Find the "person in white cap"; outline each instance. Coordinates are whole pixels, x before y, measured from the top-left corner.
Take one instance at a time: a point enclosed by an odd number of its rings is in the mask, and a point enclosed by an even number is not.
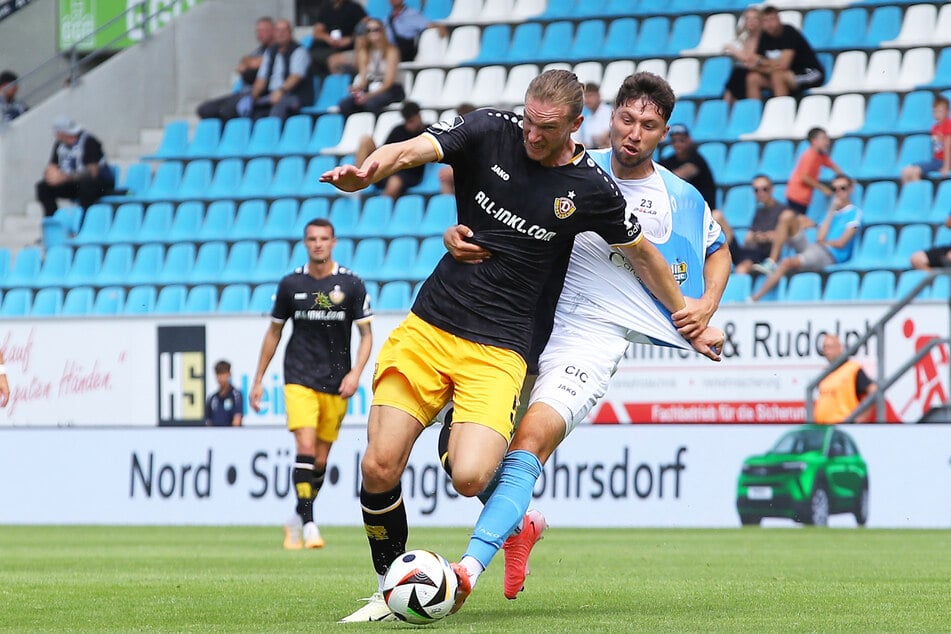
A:
[[[37,200],[43,205],[46,217],[56,213],[58,198],[75,200],[85,209],[114,188],[114,174],[107,162],[100,141],[68,116],[60,115],[53,122],[53,129],[56,140],[42,180],[36,183]]]

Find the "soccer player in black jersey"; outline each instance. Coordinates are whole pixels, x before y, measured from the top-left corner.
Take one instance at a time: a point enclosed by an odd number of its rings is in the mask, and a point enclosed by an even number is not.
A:
[[[336,242],[333,225],[325,219],[317,218],[305,226],[304,241],[308,255],[308,262],[283,278],[279,283],[271,316],[272,320],[265,335],[250,398],[252,409],[260,411],[263,393],[262,380],[280,342],[285,321],[293,320],[293,332],[284,352],[284,392],[288,427],[295,437],[296,455],[292,477],[297,497],[296,514],[285,528],[284,549],[321,548],[325,543],[314,520],[314,501],[323,482],[328,456],[347,410],[347,401],[357,390],[360,376],[370,357],[372,345],[372,312],[363,282],[359,277],[333,260],[332,252]],[[357,326],[360,338],[355,361],[351,362],[351,339],[353,324]]]
[[[454,488],[465,497],[479,494],[492,479],[510,439],[532,333],[536,305],[552,275],[563,276],[575,234],[593,230],[624,253],[647,286],[672,313],[686,306],[684,299],[662,255],[641,236],[641,228],[613,181],[601,173],[583,148],[570,139],[582,122],[583,86],[572,72],[552,69],[535,78],[527,88],[524,115],[487,108],[431,126],[417,138],[377,148],[360,166],[342,165],[320,177],[343,191],[359,191],[399,170],[437,161],[452,165],[459,222],[473,229],[472,240],[494,254],[477,265],[456,262],[450,255],[444,256],[422,287],[408,317],[391,334],[379,353],[373,379],[374,396],[368,420],[368,446],[362,461],[361,505],[374,566],[381,582],[390,563],[405,550],[408,528],[399,482],[416,438],[450,399],[455,403],[454,428],[448,448]],[[348,622],[394,619],[378,590],[368,604],[342,620]],[[468,593],[468,577],[461,575],[459,598]]]

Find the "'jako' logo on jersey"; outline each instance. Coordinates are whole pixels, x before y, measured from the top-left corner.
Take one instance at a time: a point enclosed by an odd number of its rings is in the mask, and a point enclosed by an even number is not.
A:
[[[504,170],[497,164],[492,166],[491,171],[501,178],[504,181],[508,181],[510,178],[509,174]]]
[[[554,200],[554,212],[557,219],[566,219],[576,211],[576,207],[572,199],[568,197],[559,197]]]
[[[440,121],[431,125],[431,130],[433,134],[438,135],[455,129],[463,124],[464,120],[462,116],[457,115],[452,121]]]

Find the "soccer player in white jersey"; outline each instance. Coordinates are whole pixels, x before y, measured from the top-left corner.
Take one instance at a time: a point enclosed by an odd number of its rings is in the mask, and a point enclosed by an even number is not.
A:
[[[665,80],[648,72],[628,76],[619,90],[611,120],[609,150],[589,153],[594,161],[615,180],[648,238],[666,258],[687,299],[687,307],[672,314],[654,299],[633,273],[626,260],[598,236],[588,233],[577,235],[564,284],[554,315],[552,333],[539,359],[539,374],[531,393],[530,407],[519,425],[501,466],[495,486],[476,525],[461,564],[473,585],[500,548],[505,548],[505,597],[514,599],[524,583],[529,554],[545,527],[545,519],[537,510],[527,511],[535,484],[543,465],[561,442],[603,396],[619,362],[631,342],[691,348],[718,362],[724,337],[722,331],[707,324],[717,308],[732,266],[725,239],[699,191],[652,160],[653,152],[666,134],[675,96]],[[492,254],[462,241],[468,229],[459,225],[446,233],[447,247],[456,259],[478,261]]]

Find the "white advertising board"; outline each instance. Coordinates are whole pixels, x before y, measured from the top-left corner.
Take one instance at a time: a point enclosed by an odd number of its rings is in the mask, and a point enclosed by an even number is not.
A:
[[[134,429],[0,428],[0,524],[226,525],[279,525],[292,514],[295,503],[290,477],[294,446],[289,432],[273,428],[160,428]],[[533,505],[544,512],[552,526],[617,527],[730,527],[740,525],[735,506],[737,480],[744,458],[768,450],[790,425],[593,425],[578,428],[549,461],[537,485]],[[951,425],[867,425],[847,427],[869,468],[871,527],[951,527]],[[472,499],[459,498],[437,463],[435,428],[420,436],[402,483],[410,526],[469,526],[476,520],[482,505]],[[332,450],[326,480],[315,505],[319,524],[360,526],[359,463],[366,443],[364,429],[347,427]],[[852,515],[832,515],[830,525],[856,526]],[[764,524],[792,525],[789,520],[767,520]]]
[[[12,392],[10,405],[0,410],[0,426],[43,425],[71,426],[130,425],[139,426],[201,424],[205,397],[215,386],[213,366],[222,357],[232,362],[234,384],[248,395],[268,316],[196,316],[167,318],[0,320],[0,348],[4,353]],[[735,423],[804,421],[805,386],[827,365],[818,348],[823,332],[839,333],[848,344],[858,339],[888,307],[882,304],[768,304],[723,306],[713,321],[728,334],[722,362],[717,365],[691,352],[643,345],[631,346],[602,403],[591,415],[594,422]],[[887,393],[894,420],[915,421],[930,406],[947,401],[951,366],[946,345],[935,349]],[[897,368],[931,338],[949,336],[948,309],[944,303],[928,302],[909,306],[887,325],[884,339],[885,371]],[[284,425],[282,379],[283,350],[278,351],[264,380],[265,395],[261,413],[247,411],[245,425]],[[367,367],[344,424],[365,424],[370,398],[371,369]],[[389,313],[375,317],[373,357],[403,315]],[[855,356],[874,380],[877,373],[874,339]],[[291,326],[286,324],[282,344],[289,339]]]

